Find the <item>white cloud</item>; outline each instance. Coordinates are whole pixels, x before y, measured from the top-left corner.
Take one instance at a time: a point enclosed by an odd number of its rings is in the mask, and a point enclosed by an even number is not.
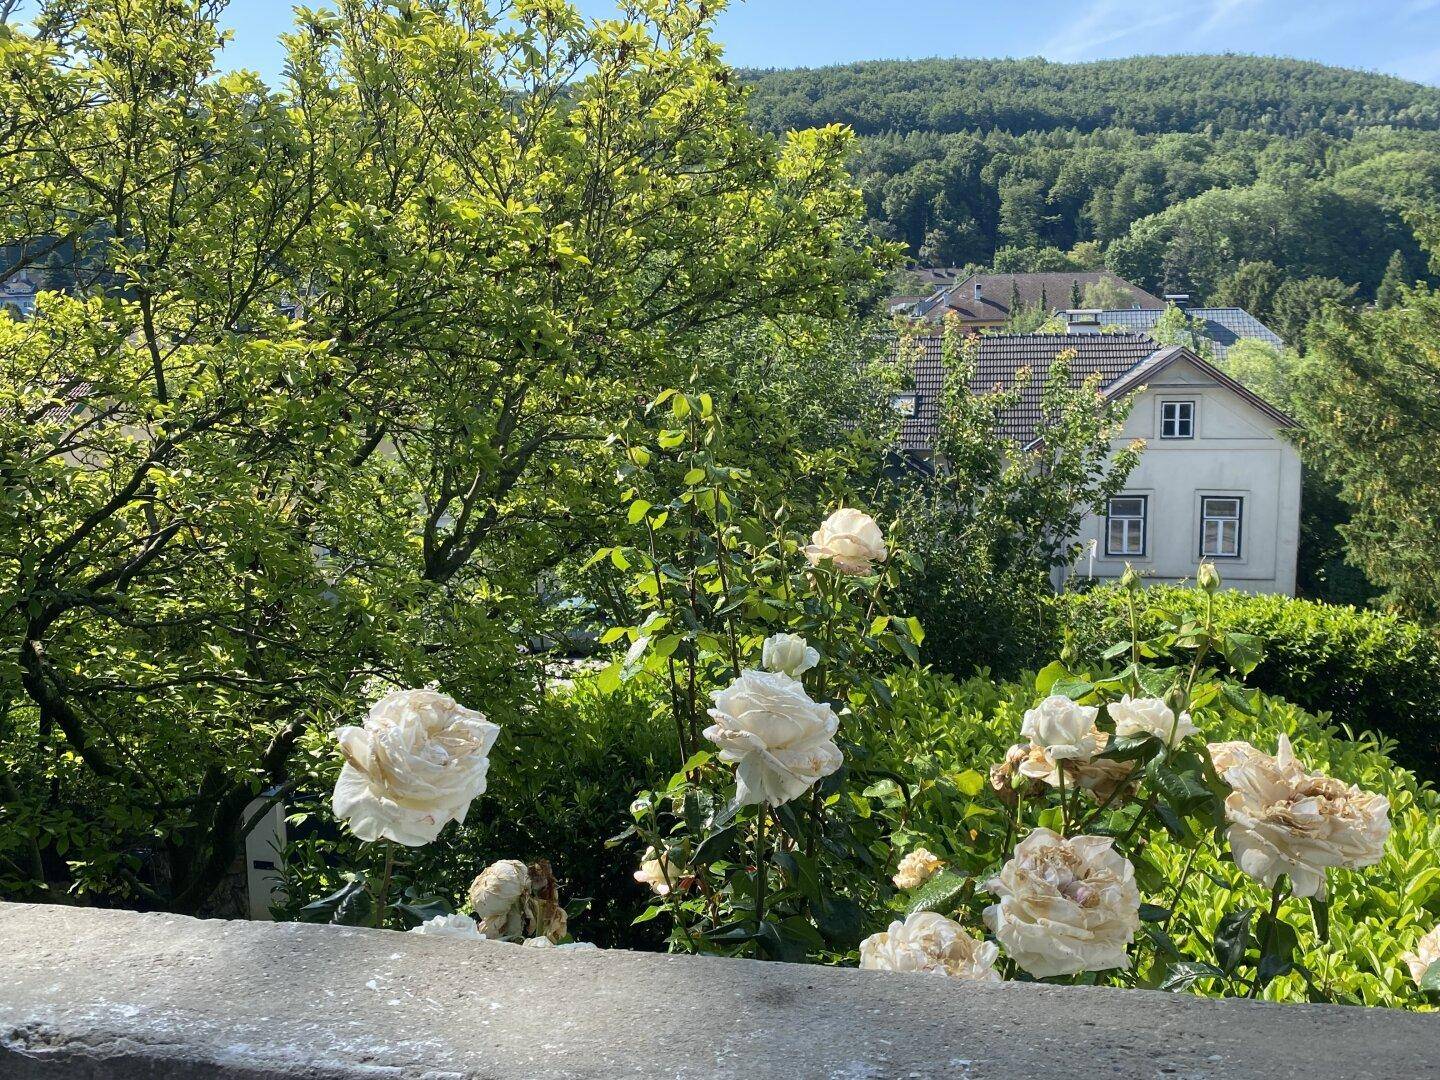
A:
[[[1070,22],[1057,28],[1050,38],[1041,46],[1040,53],[1048,58],[1059,61],[1072,61],[1093,58],[1107,45],[1180,20],[1184,13],[1179,10],[1157,13],[1153,2],[1145,3],[1134,0],[1092,0],[1089,6]],[[1248,2],[1248,0],[1217,0],[1222,3]]]
[[[1257,0],[1213,0],[1208,15],[1199,27],[1199,33],[1206,34],[1227,26],[1237,18],[1243,15],[1244,9],[1257,6]]]

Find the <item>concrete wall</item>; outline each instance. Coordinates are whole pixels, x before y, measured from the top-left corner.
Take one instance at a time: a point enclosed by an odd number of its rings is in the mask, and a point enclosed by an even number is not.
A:
[[[1147,442],[1140,462],[1127,483],[1125,493],[1148,497],[1148,540],[1144,556],[1106,557],[1105,518],[1090,515],[1083,523],[1080,538],[1086,550],[1071,575],[1084,578],[1092,573],[1089,544],[1096,543],[1092,575],[1105,580],[1119,577],[1127,561],[1153,581],[1175,581],[1193,577],[1200,556],[1201,498],[1206,495],[1235,495],[1244,498],[1241,557],[1214,559],[1226,586],[1256,592],[1294,593],[1299,536],[1301,469],[1299,454],[1272,418],[1189,363],[1180,361],[1161,371],[1138,396],[1117,449],[1138,438]],[[1171,400],[1196,402],[1196,434],[1192,440],[1160,438],[1160,403]]]
[[[1440,1016],[1351,1008],[1206,1001],[1193,996],[1015,983],[980,986],[929,976],[620,952],[566,952],[366,930],[292,924],[221,922],[88,909],[0,904],[0,1078],[306,1080],[442,1080],[552,1077],[813,1078],[955,1077],[964,1080],[1182,1077],[1192,1080],[1433,1076],[1440,1057]]]

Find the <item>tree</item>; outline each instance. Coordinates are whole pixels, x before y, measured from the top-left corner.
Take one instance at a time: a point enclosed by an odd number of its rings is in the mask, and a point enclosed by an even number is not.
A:
[[[1271,262],[1260,260],[1242,260],[1233,272],[1222,279],[1210,297],[1211,306],[1241,308],[1262,321],[1270,319],[1275,295],[1285,279],[1283,272]]]
[[[1440,294],[1426,287],[1403,290],[1400,306],[1359,312],[1332,304],[1311,327],[1310,348],[1303,370],[1306,393],[1296,399],[1305,425],[1305,446],[1337,485],[1353,516],[1342,529],[1349,560],[1386,592],[1386,601],[1396,609],[1432,624],[1440,620],[1440,521],[1434,510],[1440,503],[1440,471],[1436,470],[1434,448],[1440,429]]]
[[[1404,288],[1414,283],[1408,272],[1408,265],[1403,253],[1397,249],[1392,255],[1386,267],[1385,273],[1376,292],[1376,306],[1382,309],[1394,307],[1400,300]]]
[[[1134,302],[1132,293],[1117,281],[1107,277],[1103,277],[1096,281],[1087,283],[1084,288],[1082,306],[1086,308],[1106,310],[1129,309]]]
[[[703,5],[685,0],[590,24],[568,5],[385,4],[344,0],[337,14],[300,12],[282,93],[215,69],[221,0],[55,0],[37,13],[34,33],[0,35],[4,125],[0,181],[9,276],[43,254],[73,249],[76,265],[103,267],[92,287],[45,298],[32,322],[0,321],[1,534],[0,797],[11,827],[0,841],[0,891],[24,897],[76,893],[182,911],[203,910],[254,817],[245,808],[259,792],[293,787],[295,750],[354,712],[372,676],[411,687],[432,680],[516,723],[533,678],[519,647],[542,620],[535,583],[595,536],[616,471],[604,439],[654,391],[706,367],[713,335],[761,323],[816,337],[848,314],[848,286],[873,280],[890,253],[859,240],[859,197],[843,171],[849,138],[834,127],[777,140],[748,128],[742,92],[712,43]]]
[[[1309,277],[1285,282],[1276,292],[1272,314],[1273,328],[1278,336],[1304,350],[1309,326],[1331,305],[1349,306],[1353,303],[1359,287],[1347,284],[1335,278]]]
[[[936,459],[944,465],[931,476],[916,479],[901,493],[895,530],[898,547],[919,556],[902,589],[905,605],[929,628],[925,644],[928,658],[949,672],[963,676],[982,666],[1015,671],[1034,661],[1054,632],[1048,621],[1052,570],[1072,564],[1082,551],[1075,539],[1085,514],[1102,512],[1107,499],[1121,490],[1139,458],[1139,446],[1112,448],[1131,406],[1129,399],[1107,400],[1100,397],[1098,377],[1072,382],[1073,350],[1060,352],[1048,371],[1030,376],[1041,384],[1039,439],[1027,447],[997,436],[1002,415],[1018,403],[1024,385],[979,394],[972,391],[975,341],[951,327],[945,333],[946,384],[935,446]]]

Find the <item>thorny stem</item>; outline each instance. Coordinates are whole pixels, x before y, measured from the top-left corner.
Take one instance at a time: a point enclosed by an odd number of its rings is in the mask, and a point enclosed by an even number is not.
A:
[[[767,884],[768,884],[768,864],[766,854],[766,822],[769,815],[769,804],[762,801],[757,819],[755,847],[755,859],[757,875],[756,884],[756,901],[755,908],[757,932],[764,925]]]
[[[1260,946],[1260,958],[1257,964],[1256,976],[1252,982],[1246,996],[1250,998],[1256,997],[1261,987],[1261,981],[1258,963],[1262,963],[1269,950],[1280,905],[1283,899],[1284,879],[1278,877],[1273,887],[1268,917]]]

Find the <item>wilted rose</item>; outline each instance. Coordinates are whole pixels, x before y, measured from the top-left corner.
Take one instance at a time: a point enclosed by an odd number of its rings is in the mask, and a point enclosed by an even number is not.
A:
[[[905,890],[915,889],[922,885],[939,870],[942,865],[941,860],[928,850],[922,847],[911,852],[903,857],[892,880],[897,888]]]
[[[1429,968],[1440,962],[1440,924],[1421,937],[1413,951],[1402,954],[1401,958],[1406,964],[1417,987],[1421,987],[1424,978]]]
[[[1109,735],[1095,728],[1093,734],[1097,755],[1089,760],[1069,759],[1057,763],[1042,746],[1020,744],[1010,752],[1020,751],[1016,768],[1020,774],[1049,787],[1059,788],[1062,765],[1067,791],[1084,790],[1100,803],[1109,803],[1120,794],[1121,787],[1138,785],[1135,762],[1110,759],[1101,756],[1108,745]]]
[[[334,732],[345,760],[331,800],[336,817],[347,821],[353,834],[365,842],[385,838],[415,848],[433,840],[449,820],[463,823],[471,801],[485,791],[488,769],[488,754],[500,730],[480,713],[461,706],[446,695],[430,690],[403,690],[387,694],[373,704],[362,726],[345,726]]]
[[[1038,978],[1129,966],[1128,949],[1138,928],[1140,899],[1131,863],[1113,850],[1113,839],[1086,835],[1066,839],[1046,828],[1036,828],[1016,847],[1013,856],[983,888],[1001,898],[983,913],[987,925],[1012,958],[1026,971]]]
[[[1227,836],[1236,862],[1245,873],[1272,888],[1281,875],[1289,875],[1294,896],[1325,898],[1327,867],[1359,868],[1379,862],[1390,830],[1387,798],[1325,776],[1308,774],[1294,757],[1288,738],[1282,734],[1274,758],[1244,742],[1211,743],[1209,749],[1217,772],[1233,790],[1226,800]]]
[[[1043,750],[1028,743],[1018,743],[1009,748],[1003,761],[990,766],[989,777],[991,787],[1007,806],[1016,806],[1021,796],[1033,798],[1044,794],[1046,785],[1043,778],[1055,765],[1045,755]],[[1040,773],[1040,779],[1030,775],[1022,769],[1036,754],[1046,763],[1045,771]]]
[[[769,671],[783,673],[797,679],[805,672],[815,667],[819,661],[819,652],[809,645],[804,637],[796,634],[783,633],[767,637],[762,648],[762,664]]]
[[[475,914],[481,918],[482,928],[487,937],[511,939],[520,937],[524,930],[524,917],[523,902],[529,896],[530,874],[528,867],[520,860],[500,860],[485,868],[473,881],[469,890],[469,898]]]
[[[476,940],[485,940],[485,935],[481,933],[475,922],[471,917],[461,914],[437,915],[410,929],[409,933],[422,935],[461,938]]]
[[[831,561],[836,568],[846,574],[862,575],[870,572],[874,563],[883,563],[889,555],[881,529],[873,517],[853,508],[842,508],[830,515],[812,535],[810,544],[803,550],[811,565],[819,565],[825,561]]]
[[[804,793],[819,780],[837,771],[844,759],[833,739],[839,722],[829,705],[813,701],[798,681],[780,673],[745,670],[730,686],[713,694],[715,705],[708,713],[715,722],[703,732],[706,738],[720,747],[720,760],[737,764],[737,797],[741,805],[759,803],[778,806]]]
[[[1115,723],[1116,734],[1123,737],[1154,736],[1170,746],[1193,734],[1197,734],[1199,730],[1193,723],[1188,712],[1181,712],[1179,718],[1161,697],[1133,698],[1126,693],[1119,702],[1112,702],[1107,706],[1108,714]]]
[[[865,969],[936,974],[969,981],[998,982],[1001,978],[994,966],[999,950],[994,944],[973,937],[959,924],[935,912],[924,911],[910,914],[904,921],[893,921],[886,931],[866,937],[860,944],[860,968]]]
[[[1094,724],[1099,707],[1083,706],[1062,695],[1050,695],[1038,705],[1025,713],[1021,733],[1034,744],[1044,749],[1050,758],[1056,761],[1076,759],[1087,760],[1095,754],[1097,747],[1096,730]]]

